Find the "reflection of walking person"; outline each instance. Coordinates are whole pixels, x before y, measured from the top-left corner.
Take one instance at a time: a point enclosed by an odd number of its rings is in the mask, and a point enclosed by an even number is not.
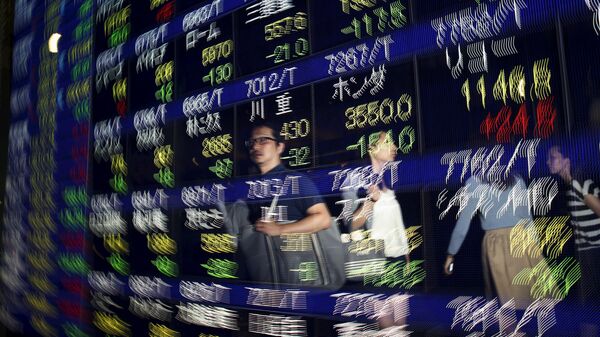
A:
[[[369,186],[367,200],[353,210],[351,225],[351,230],[358,230],[362,228],[369,230],[371,239],[383,241],[384,255],[389,262],[404,259],[408,269],[409,257],[409,247],[401,209],[393,190],[382,178],[381,182]],[[387,133],[380,131],[378,140],[370,145],[369,151],[373,176],[382,176],[387,164],[394,161],[397,147]],[[396,318],[393,308],[387,307],[381,310],[390,314],[381,316],[378,321],[381,327],[388,328],[394,326],[401,326],[406,323],[404,317]],[[357,193],[355,189],[344,191],[344,199],[357,200]]]
[[[249,276],[254,281],[281,283],[307,284],[312,285],[325,283],[325,277],[315,275],[326,266],[318,263],[313,247],[306,247],[310,242],[310,234],[326,230],[331,226],[331,216],[316,187],[309,178],[300,173],[289,171],[283,166],[280,157],[285,148],[285,144],[281,142],[274,128],[268,124],[260,124],[252,127],[250,139],[246,143],[252,161],[260,171],[259,184],[269,184],[269,192],[265,193],[261,192],[248,198],[248,222],[242,231],[240,247],[245,258]],[[282,245],[288,248],[282,249]]]
[[[454,257],[459,250],[469,229],[472,217],[478,212],[482,228],[485,232],[482,244],[482,261],[486,293],[487,298],[491,298],[494,289],[502,305],[514,298],[516,308],[525,309],[533,300],[530,286],[513,284],[514,277],[526,268],[533,268],[541,261],[542,257],[535,258],[525,254],[520,257],[515,257],[511,252],[511,246],[510,237],[511,229],[524,219],[531,219],[529,208],[523,204],[506,209],[502,207],[507,204],[512,195],[526,195],[526,184],[519,176],[510,175],[502,181],[489,181],[487,177],[473,176],[467,180],[465,188],[468,199],[464,208],[460,210],[458,220],[452,234],[448,249],[448,254],[444,266],[445,273],[450,276],[453,272]]]
[[[307,195],[303,198],[299,198],[288,201],[289,205],[287,205],[282,198],[281,203],[287,206],[287,215],[292,217],[293,222],[285,224],[277,224],[271,217],[263,218],[262,213],[260,207],[253,215],[251,207],[251,220],[255,221],[255,230],[271,236],[277,236],[287,233],[312,233],[326,229],[330,226],[331,222],[329,211],[319,195],[317,190],[307,178],[303,177],[302,183],[309,184],[312,195]],[[280,158],[285,146],[276,135],[276,131],[268,125],[259,125],[253,128],[250,140],[247,143],[251,159],[257,166],[262,176],[270,176],[274,178],[291,172],[286,170],[282,164]],[[305,184],[301,190],[308,190]]]
[[[368,200],[361,205],[354,211],[351,226],[352,230],[357,230],[365,227],[371,231],[371,239],[383,240],[384,244],[384,254],[389,259],[403,257],[408,261],[408,243],[402,216],[400,205],[396,199],[394,191],[386,185],[385,180],[382,180],[380,184],[371,185],[368,189]],[[380,132],[378,141],[370,145],[369,151],[373,174],[379,175],[387,163],[391,162],[395,159],[395,155],[397,148],[394,143],[385,132]],[[355,195],[352,199],[356,199]]]
[[[582,333],[586,336],[595,336],[599,335],[598,326],[600,319],[600,270],[600,260],[600,190],[598,186],[590,177],[578,172],[574,173],[573,160],[566,150],[554,145],[548,152],[547,164],[551,173],[559,175],[569,187],[567,194],[567,205],[571,214],[572,223],[574,227],[575,241],[581,269],[581,301],[584,306],[596,313],[595,323],[584,324]]]

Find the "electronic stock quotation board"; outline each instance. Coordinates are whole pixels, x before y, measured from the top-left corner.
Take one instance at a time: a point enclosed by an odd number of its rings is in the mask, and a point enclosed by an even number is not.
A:
[[[9,159],[3,229],[1,322],[10,330],[26,335],[67,336],[460,336],[511,332],[555,336],[577,336],[580,320],[599,311],[578,306],[581,275],[568,213],[561,205],[561,180],[546,169],[547,146],[558,141],[575,144],[583,171],[592,176],[597,171],[598,138],[593,134],[600,126],[600,3],[595,0],[78,0],[16,0],[15,5]],[[385,167],[386,180],[401,205],[411,261],[388,262],[375,273],[367,258],[344,263],[345,282],[324,285],[320,259],[298,260],[287,268],[298,282],[271,284],[254,282],[247,271],[265,260],[249,260],[239,249],[242,237],[229,216],[236,201],[272,196],[276,183],[261,181],[245,147],[253,123],[267,121],[285,144],[281,159],[290,172],[282,186],[294,191],[296,171],[311,179],[338,226],[341,250],[367,253],[378,248],[347,234],[342,193],[351,183],[364,184],[369,168],[369,149],[381,131],[397,148],[396,161]],[[452,277],[442,273],[451,233],[465,192],[460,188],[478,168],[524,177],[531,212],[542,243],[539,250],[549,268],[525,270],[516,282],[534,288],[536,301],[521,310],[485,297],[481,260],[481,231],[475,220],[457,257]],[[314,248],[301,234],[283,238],[286,254],[304,254]],[[511,250],[530,252],[532,235],[516,225],[511,234]],[[61,33],[57,53],[50,53],[47,42],[54,33]],[[287,221],[285,209],[279,210],[276,219]]]

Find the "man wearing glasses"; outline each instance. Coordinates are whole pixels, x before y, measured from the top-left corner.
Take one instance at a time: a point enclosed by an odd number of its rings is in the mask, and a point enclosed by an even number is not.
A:
[[[331,218],[328,210],[312,181],[304,175],[286,169],[281,162],[281,155],[285,148],[285,144],[281,142],[273,126],[265,122],[252,127],[250,138],[246,142],[251,161],[255,164],[260,174],[247,181],[249,188],[245,210],[237,216],[244,219],[240,222],[240,251],[245,261],[243,266],[251,281],[281,284],[319,285],[324,283],[323,275],[316,270],[324,268],[316,259],[310,234],[330,228]],[[308,270],[306,266],[314,266]]]
[[[267,123],[254,126],[252,130],[250,139],[246,141],[251,160],[257,167],[263,180],[267,179],[274,181],[289,182],[290,175],[298,178],[297,183],[299,189],[298,193],[293,193],[291,186],[282,189],[288,195],[281,195],[274,203],[272,196],[256,204],[250,206],[250,221],[255,224],[255,230],[270,236],[279,236],[283,234],[298,233],[314,233],[329,228],[331,221],[331,216],[317,189],[309,178],[288,170],[283,165],[280,158],[285,148],[285,144],[281,142],[274,128]],[[264,211],[265,207],[274,211],[280,206],[285,207],[287,218],[285,224],[279,224],[270,216],[264,217]]]

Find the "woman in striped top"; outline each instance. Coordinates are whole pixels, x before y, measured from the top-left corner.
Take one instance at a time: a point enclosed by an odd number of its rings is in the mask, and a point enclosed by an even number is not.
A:
[[[568,155],[566,150],[558,146],[552,146],[548,152],[547,165],[551,173],[560,176],[569,187],[567,194],[567,203],[571,216],[571,220],[574,227],[575,241],[581,268],[581,301],[586,307],[596,312],[600,311],[600,269],[598,265],[600,261],[600,190],[598,186],[590,176],[574,172],[572,165],[572,156]],[[597,325],[591,329],[596,330],[594,334],[587,333],[584,335],[597,335],[598,331]],[[589,325],[581,328],[590,329]],[[594,320],[600,320],[600,317],[595,317]]]

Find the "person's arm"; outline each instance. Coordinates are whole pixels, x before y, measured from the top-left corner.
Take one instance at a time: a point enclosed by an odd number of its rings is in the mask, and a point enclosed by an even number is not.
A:
[[[373,202],[369,200],[365,200],[357,210],[352,214],[351,230],[354,231],[363,228],[368,218],[368,215],[372,213],[373,206]]]
[[[592,194],[589,194],[584,196],[584,203],[591,209],[592,209],[597,216],[600,217],[600,199]]]
[[[297,221],[284,224],[278,224],[274,222],[258,221],[256,224],[256,230],[271,236],[278,236],[283,234],[302,233],[314,233],[329,228],[331,224],[331,216],[325,204],[323,203],[317,203],[308,208],[305,217]]]
[[[352,216],[351,229],[353,231],[360,229],[364,227],[366,222],[371,215],[373,211],[374,204],[378,199],[381,192],[379,188],[375,184],[369,188],[368,192],[369,197],[363,202],[362,202],[361,206],[356,209]]]
[[[444,273],[447,275],[451,275],[453,272],[454,255],[448,254],[444,263]]]
[[[448,276],[453,272],[451,267],[454,261],[454,257],[458,252],[470,227],[471,220],[477,209],[478,200],[474,200],[471,192],[475,190],[477,184],[467,181],[466,190],[465,192],[468,198],[466,206],[460,214],[457,222],[452,233],[450,242],[448,248],[448,253],[444,265],[444,271]]]

